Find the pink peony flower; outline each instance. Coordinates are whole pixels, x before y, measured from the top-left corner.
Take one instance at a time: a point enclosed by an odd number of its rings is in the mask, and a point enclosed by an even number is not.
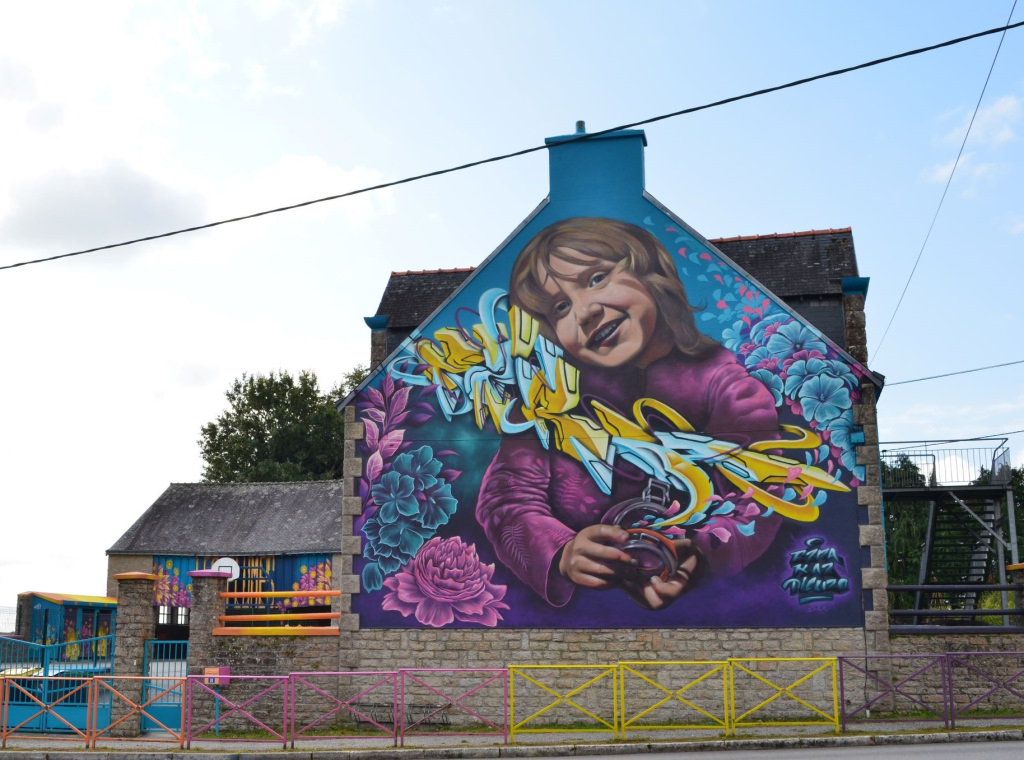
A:
[[[509,608],[502,600],[508,587],[491,583],[495,565],[484,565],[477,556],[474,545],[465,545],[459,537],[444,539],[434,537],[425,543],[404,569],[383,581],[388,590],[382,605],[383,609],[396,611],[407,617],[414,614],[419,623],[434,627],[442,627],[455,621],[474,623],[493,628],[502,617],[499,610]]]

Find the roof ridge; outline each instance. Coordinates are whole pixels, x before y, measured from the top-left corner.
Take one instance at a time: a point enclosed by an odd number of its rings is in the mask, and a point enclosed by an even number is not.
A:
[[[821,235],[827,235],[851,233],[853,227],[846,227],[844,228],[833,228],[818,230],[796,231],[789,233],[781,233],[761,234],[710,239],[709,242],[715,243],[733,242],[755,240],[774,239]]]
[[[427,270],[392,271],[391,276],[397,276],[428,274],[453,273],[471,272],[475,270],[475,267],[464,267],[462,268],[454,268]]]

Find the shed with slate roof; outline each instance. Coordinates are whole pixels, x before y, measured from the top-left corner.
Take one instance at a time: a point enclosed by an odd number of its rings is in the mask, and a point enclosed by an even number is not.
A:
[[[217,559],[230,558],[239,564],[239,576],[228,588],[233,591],[317,590],[333,588],[332,580],[342,542],[342,485],[340,481],[218,484],[198,483],[171,484],[108,551],[107,593],[113,597],[117,592],[116,574],[138,571],[157,574],[153,604],[160,609],[160,619],[168,625],[186,622],[191,600],[188,572],[212,568]],[[297,599],[294,606],[305,604]]]

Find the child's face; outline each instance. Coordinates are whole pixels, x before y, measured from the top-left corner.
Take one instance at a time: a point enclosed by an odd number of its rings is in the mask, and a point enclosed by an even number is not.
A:
[[[552,257],[541,268],[545,279],[541,285],[550,298],[548,310],[544,316],[553,328],[559,343],[567,353],[584,363],[602,367],[617,367],[629,365],[644,367],[670,352],[673,344],[670,333],[659,318],[657,306],[644,284],[620,264],[604,260],[570,249],[558,249],[576,261],[569,261]]]

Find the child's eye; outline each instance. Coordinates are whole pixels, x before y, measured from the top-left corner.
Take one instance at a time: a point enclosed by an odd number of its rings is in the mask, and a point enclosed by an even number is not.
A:
[[[599,285],[608,278],[608,271],[598,271],[591,275],[590,279],[588,281],[588,287],[595,287]]]
[[[557,302],[552,306],[551,311],[555,318],[560,318],[566,315],[570,309],[570,304],[566,299],[561,301]]]

